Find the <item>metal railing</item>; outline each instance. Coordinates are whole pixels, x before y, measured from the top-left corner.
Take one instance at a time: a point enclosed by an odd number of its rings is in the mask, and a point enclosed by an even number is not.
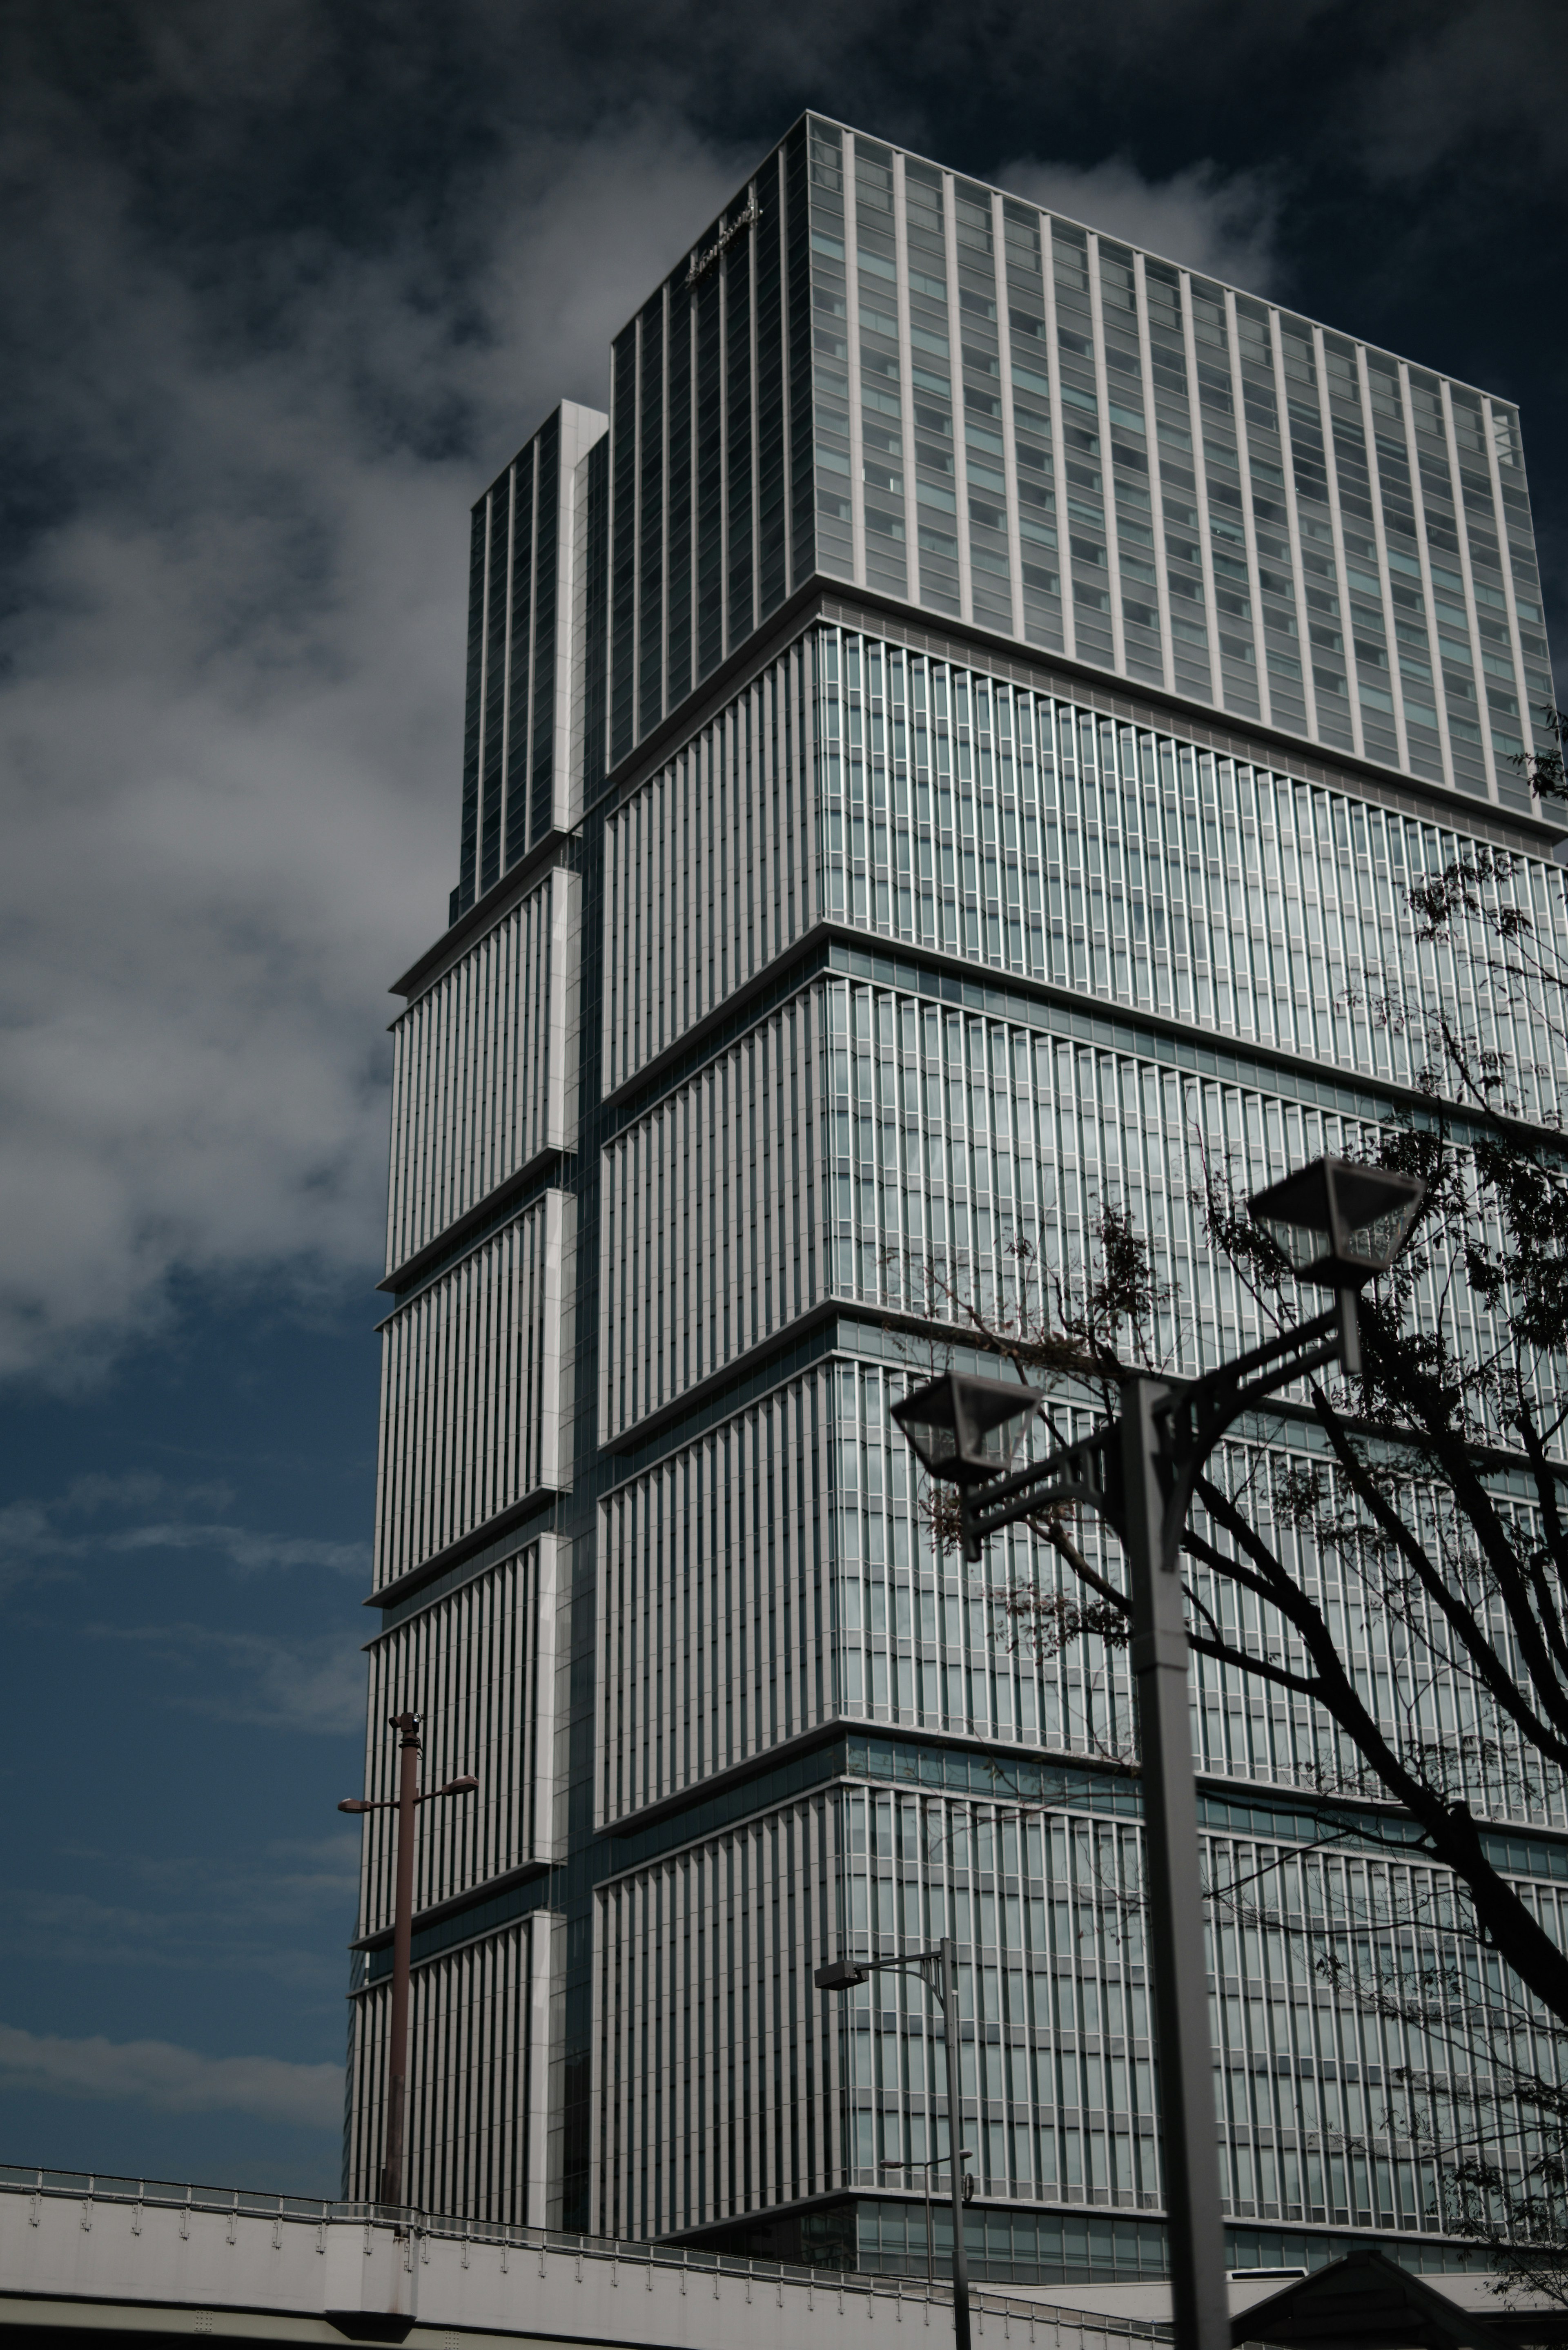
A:
[[[0,2164],[0,2193],[99,2204],[171,2209],[320,2227],[332,2222],[408,2227],[425,2242],[500,2247],[572,2258],[580,2279],[585,2261],[793,2286],[817,2296],[898,2303],[903,2309],[952,2308],[951,2285],[858,2270],[753,2259],[679,2244],[608,2238],[414,2210],[394,2215],[377,2204],[330,2200],[194,2184]],[[989,2315],[1004,2336],[1045,2345],[1054,2342],[1064,2350],[1098,2339],[1168,2343],[1172,2326],[1011,2296],[994,2287],[972,2286],[970,2300],[979,2333]]]

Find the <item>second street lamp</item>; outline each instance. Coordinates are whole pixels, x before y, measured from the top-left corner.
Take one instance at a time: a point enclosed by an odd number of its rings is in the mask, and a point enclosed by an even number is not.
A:
[[[955,2350],[971,2350],[963,2209],[969,2194],[961,2166],[970,2150],[958,2148],[961,2131],[961,2088],[959,2048],[960,2028],[956,1942],[945,1936],[935,1948],[886,1960],[843,1958],[819,1965],[813,1979],[820,1991],[845,1991],[860,1986],[876,1971],[918,1971],[929,1990],[934,1991],[943,2009],[949,2126],[949,2146],[953,2235],[952,2259]]]
[[[928,2292],[934,2283],[934,2237],[932,2213],[931,2172],[945,2158],[937,2155],[922,2160],[908,2160],[896,2157],[883,2158],[877,2166],[879,2169],[905,2171],[919,2170],[922,2176],[924,2203],[928,2279]],[[961,2149],[960,2159],[965,2161],[971,2158],[971,2149]],[[964,2199],[968,2200],[967,2185]]]
[[[404,2205],[404,2147],[410,2009],[416,1807],[424,1801],[477,1791],[478,1779],[465,1774],[421,1794],[417,1785],[421,1717],[405,1711],[389,1719],[389,1727],[400,1733],[400,1782],[397,1798],[376,1800],[350,1798],[338,1802],[338,1811],[358,1815],[380,1809],[395,1809],[398,1814],[391,2013],[389,2028],[386,2135],[380,2203],[395,2211]]]
[[[1426,1187],[1413,1176],[1323,1158],[1251,1199],[1249,1211],[1299,1279],[1337,1292],[1335,1307],[1192,1382],[1131,1373],[1120,1379],[1120,1414],[1083,1440],[1005,1474],[1041,1395],[1015,1382],[944,1375],[895,1405],[892,1414],[929,1473],[959,1486],[963,1553],[978,1561],[987,1535],[1064,1504],[1094,1509],[1120,1538],[1127,1564],[1137,1710],[1173,2317],[1179,2350],[1231,2350],[1231,2324],[1220,2185],[1189,1692],[1189,1654],[1179,1559],[1192,1492],[1208,1455],[1234,1420],[1306,1373],[1335,1359],[1349,1372],[1361,1367],[1356,1295],[1366,1281],[1391,1265],[1418,1214]]]

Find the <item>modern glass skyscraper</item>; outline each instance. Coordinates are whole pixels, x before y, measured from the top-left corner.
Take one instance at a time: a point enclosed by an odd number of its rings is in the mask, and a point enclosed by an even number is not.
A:
[[[431,1773],[477,1773],[480,1796],[424,1823],[418,1865],[410,2151],[417,2199],[434,2210],[924,2272],[923,2205],[877,2165],[947,2146],[941,2054],[907,1984],[842,2010],[811,1988],[820,1956],[954,1933],[961,1946],[975,2268],[1014,2280],[1158,2274],[1164,2260],[1146,1981],[1135,1921],[1137,1795],[1105,1762],[1131,1739],[1126,1660],[1088,1642],[1047,1658],[1012,1638],[1007,1588],[1056,1571],[1021,1534],[974,1572],[933,1555],[888,1412],[950,1287],[1004,1295],[1021,1240],[1067,1263],[1107,1199],[1129,1207],[1177,1293],[1168,1339],[1189,1371],[1255,1336],[1247,1299],[1208,1254],[1190,1199],[1202,1152],[1231,1153],[1259,1183],[1411,1099],[1409,1042],[1366,1014],[1382,979],[1431,1005],[1468,984],[1452,958],[1410,947],[1402,891],[1477,842],[1513,852],[1512,889],[1568,946],[1560,870],[1515,761],[1551,689],[1516,412],[1501,402],[814,116],[800,122],[613,342],[608,416],[562,406],[474,507],[461,862],[446,932],[399,983],[368,1774],[390,1791],[390,1711],[425,1715]],[[1237,2264],[1316,2262],[1356,2230],[1442,2265],[1425,2152],[1368,2142],[1383,2026],[1314,1983],[1299,1950],[1244,1949],[1225,1928],[1214,1939],[1225,2160]],[[1193,1687],[1205,1831],[1219,1854],[1352,1892],[1369,1854],[1315,1849],[1299,1791],[1317,1752],[1313,1721],[1198,1666]],[[380,2159],[391,1879],[382,1814],[370,1817],[356,1961],[346,2191],[369,2194]],[[1502,1864],[1554,1906],[1568,1877],[1568,1807],[1481,1791]],[[1563,1081],[1553,1039],[1520,1035],[1544,1101]]]

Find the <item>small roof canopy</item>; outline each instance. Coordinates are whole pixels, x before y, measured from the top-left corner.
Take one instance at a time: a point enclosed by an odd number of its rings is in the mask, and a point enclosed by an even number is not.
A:
[[[1511,2312],[1500,2302],[1482,2316],[1370,2246],[1324,2266],[1245,2310],[1231,2321],[1232,2343],[1301,2345],[1301,2350],[1505,2350],[1505,2345],[1560,2338],[1565,2312]]]

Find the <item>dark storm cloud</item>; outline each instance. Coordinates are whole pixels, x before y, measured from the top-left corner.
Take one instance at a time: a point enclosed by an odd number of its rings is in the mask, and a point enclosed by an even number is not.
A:
[[[0,286],[9,344],[0,522],[0,763],[5,793],[0,1090],[0,1367],[80,1378],[167,1311],[171,1275],[307,1289],[371,1271],[384,1173],[386,979],[439,929],[455,862],[467,504],[558,396],[602,401],[607,338],[705,225],[752,161],[808,101],[1327,316],[1361,333],[1523,398],[1538,504],[1554,496],[1549,436],[1530,428],[1555,388],[1539,288],[1563,169],[1544,129],[1563,53],[1557,6],[1299,5],[1250,11],[1210,0],[1130,0],[1119,7],[658,5],[376,6],[307,0],[82,5],[8,11],[0,170]]]

